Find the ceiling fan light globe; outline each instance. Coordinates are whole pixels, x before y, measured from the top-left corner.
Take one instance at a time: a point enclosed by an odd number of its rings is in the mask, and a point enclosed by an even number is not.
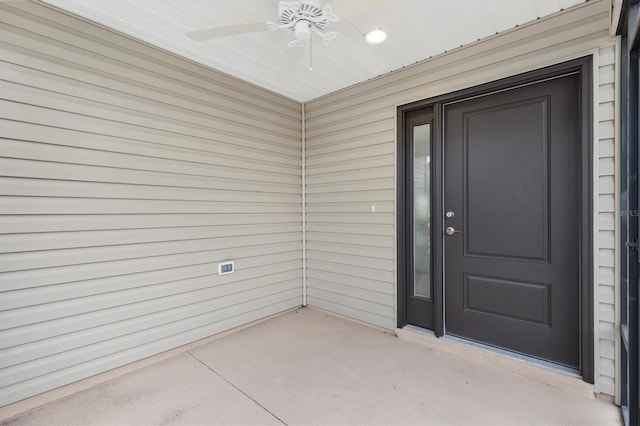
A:
[[[301,20],[296,22],[294,32],[297,40],[305,42],[309,40],[311,35],[311,30],[309,22],[305,20]]]

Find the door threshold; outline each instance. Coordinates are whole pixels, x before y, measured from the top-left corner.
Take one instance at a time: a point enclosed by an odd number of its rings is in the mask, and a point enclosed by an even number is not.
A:
[[[448,335],[438,339],[432,331],[409,325],[401,329],[396,329],[396,335],[401,339],[414,342],[438,351],[446,352],[476,363],[488,366],[546,384],[557,388],[574,391],[586,397],[595,398],[594,386],[583,381],[579,374],[576,370],[493,347],[457,337]]]
[[[524,362],[528,364],[540,366],[542,368],[563,373],[569,376],[582,380],[579,370],[559,364],[529,356],[517,352],[511,351],[465,338],[453,335],[446,335],[441,337],[447,341],[455,342],[464,345],[468,345],[500,355]]]

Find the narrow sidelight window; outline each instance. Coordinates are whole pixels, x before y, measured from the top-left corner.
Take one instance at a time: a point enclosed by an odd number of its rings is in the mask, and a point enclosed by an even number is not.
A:
[[[413,261],[414,268],[413,295],[431,300],[431,194],[430,188],[431,184],[431,134],[430,123],[413,126],[412,154],[413,160]]]

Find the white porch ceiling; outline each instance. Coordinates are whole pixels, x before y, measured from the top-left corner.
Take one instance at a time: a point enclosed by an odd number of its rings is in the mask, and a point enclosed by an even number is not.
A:
[[[312,45],[313,69],[309,70],[309,46],[294,70],[280,71],[288,41],[293,40],[293,34],[286,30],[238,35],[202,42],[191,41],[185,33],[206,28],[256,22],[277,21],[278,0],[43,0],[47,3],[212,68],[296,100],[304,102],[429,58],[582,3],[586,0],[334,0],[335,6],[347,2],[383,4],[364,13],[329,25],[327,29],[340,33],[327,47],[317,37]],[[380,27],[389,34],[388,41],[379,45],[368,45],[362,34]]]

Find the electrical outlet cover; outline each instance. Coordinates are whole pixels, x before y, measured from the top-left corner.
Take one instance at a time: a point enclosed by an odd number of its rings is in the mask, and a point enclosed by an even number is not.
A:
[[[235,269],[234,266],[234,262],[232,261],[225,261],[227,262],[222,262],[218,264],[218,275],[224,275],[228,274],[233,273]]]

